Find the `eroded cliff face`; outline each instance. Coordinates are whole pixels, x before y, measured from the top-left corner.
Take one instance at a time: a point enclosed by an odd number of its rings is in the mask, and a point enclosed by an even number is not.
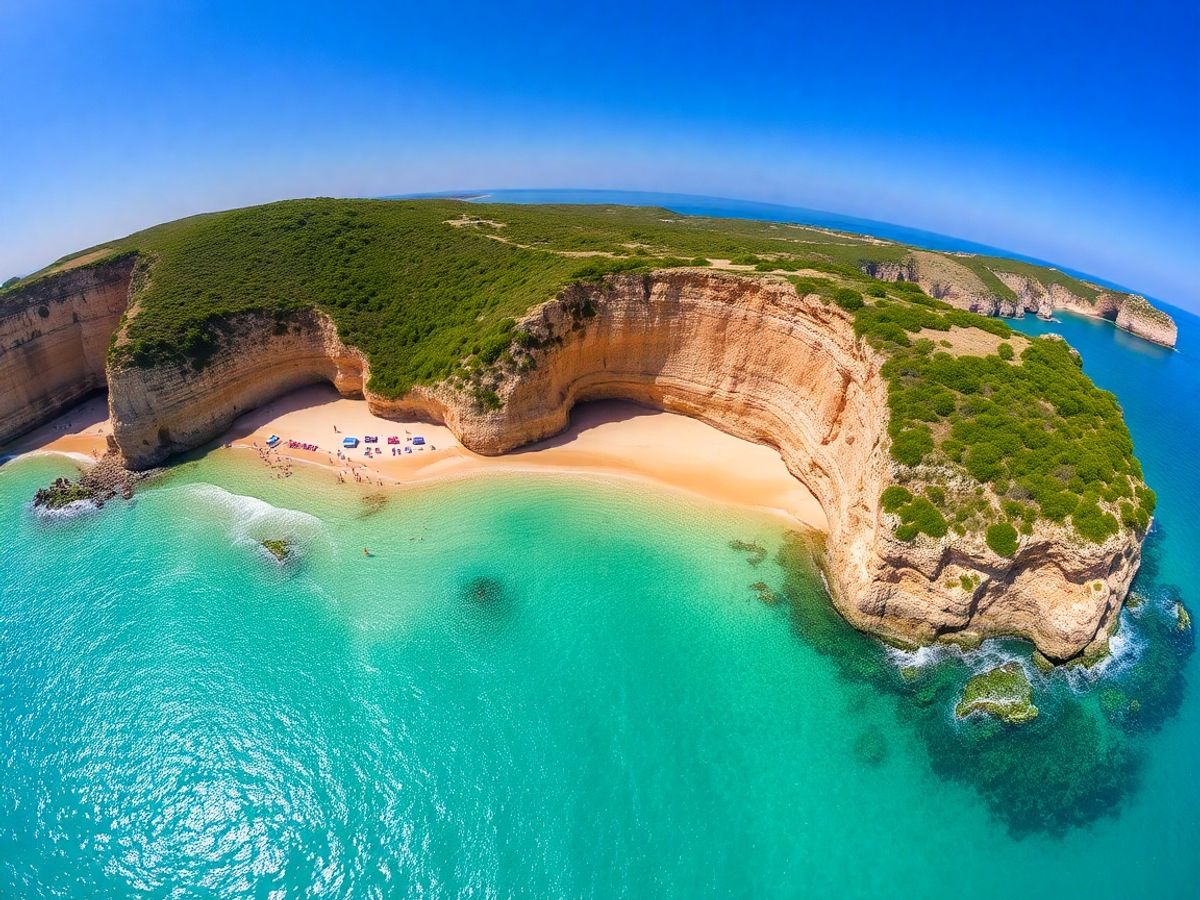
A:
[[[130,468],[152,467],[174,454],[198,447],[225,432],[240,415],[304,385],[327,381],[348,397],[362,397],[364,360],[360,353],[343,345],[329,319],[317,312],[305,312],[282,324],[270,316],[244,315],[226,324],[226,346],[199,371],[187,365],[148,368],[109,366],[109,403],[113,429],[111,442]]]
[[[880,509],[880,494],[896,475],[887,445],[887,386],[879,371],[883,359],[853,332],[851,315],[812,296],[802,297],[785,281],[676,269],[648,276],[628,275],[568,288],[519,322],[510,360],[486,375],[482,386],[499,398],[499,408],[490,409],[464,384],[415,389],[398,401],[371,394],[367,361],[339,340],[331,324],[318,313],[305,314],[284,327],[267,317],[248,316],[235,323],[228,347],[203,370],[127,368],[109,373],[115,444],[132,466],[145,467],[220,435],[236,416],[302,384],[328,379],[345,395],[363,394],[375,414],[395,417],[417,415],[447,424],[466,447],[484,454],[499,454],[563,430],[574,403],[594,399],[623,398],[702,419],[731,434],[776,447],[789,468],[820,500],[830,525],[826,566],[833,599],[846,618],[862,629],[907,642],[925,642],[946,634],[972,638],[1002,634],[1026,636],[1053,660],[1073,657],[1090,644],[1102,644],[1139,562],[1140,543],[1126,532],[1103,545],[1080,545],[1064,530],[1045,527],[1024,538],[1014,558],[1000,558],[978,537],[895,539],[895,518]]]
[[[105,387],[105,359],[109,341],[126,309],[133,258],[128,258],[101,265],[69,270],[6,295],[0,302],[0,445],[66,411],[86,395]]]
[[[864,272],[883,281],[910,281],[919,284],[926,293],[960,308],[985,315],[1021,317],[1028,311],[1048,320],[1056,309],[1068,310],[1077,314],[1112,321],[1116,326],[1144,339],[1173,348],[1177,339],[1177,326],[1168,314],[1156,308],[1141,296],[1101,290],[1092,301],[1073,293],[1061,284],[1042,282],[1027,275],[995,269],[990,271],[1015,295],[1015,299],[1001,298],[989,290],[974,272],[943,254],[915,250],[900,263],[867,263],[862,266]]]

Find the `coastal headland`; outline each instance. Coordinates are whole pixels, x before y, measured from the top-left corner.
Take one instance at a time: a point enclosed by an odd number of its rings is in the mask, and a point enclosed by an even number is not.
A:
[[[771,448],[816,502],[738,469],[715,492],[790,514],[829,533],[824,568],[835,605],[853,625],[896,643],[975,642],[992,635],[1024,636],[1055,662],[1100,653],[1136,570],[1154,504],[1114,397],[1093,387],[1063,341],[1020,337],[1000,321],[967,311],[969,297],[943,288],[955,264],[1019,297],[1042,284],[1051,307],[1065,290],[1099,316],[1167,344],[1174,336],[1159,312],[1132,295],[1115,299],[1050,269],[1019,283],[945,256],[929,284],[930,260],[909,272],[906,260],[924,251],[796,226],[685,218],[656,209],[489,206],[484,220],[453,201],[317,201],[275,204],[170,223],[70,258],[0,294],[1,440],[12,440],[107,385],[109,425],[95,424],[109,452],[136,470],[244,429],[253,448],[267,427],[295,441],[325,445],[310,462],[338,467],[333,421],[319,441],[307,438],[311,425],[283,428],[288,413],[252,424],[264,407],[303,387],[324,383],[402,430],[424,421],[433,447],[410,477],[435,477],[478,465],[478,455],[522,461],[519,449],[564,433],[576,403],[620,399],[704,422],[768,454],[752,466],[770,468]],[[641,474],[687,488],[687,428],[678,422],[642,437]],[[607,467],[583,431],[577,438],[536,452],[569,468]],[[373,474],[383,480],[390,456],[386,442]],[[637,453],[612,451],[625,470]],[[740,443],[730,467],[750,458]]]

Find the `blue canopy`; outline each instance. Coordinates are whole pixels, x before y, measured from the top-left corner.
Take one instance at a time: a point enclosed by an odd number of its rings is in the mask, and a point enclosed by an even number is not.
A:
[[[342,443],[343,447],[348,448],[355,448],[358,446],[359,442],[358,438],[354,437],[345,437]]]

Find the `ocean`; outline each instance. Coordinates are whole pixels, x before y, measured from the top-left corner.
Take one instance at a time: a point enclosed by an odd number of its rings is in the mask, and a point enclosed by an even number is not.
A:
[[[128,502],[46,518],[30,508],[33,489],[75,468],[64,456],[23,457],[0,466],[0,508],[7,526],[0,567],[0,896],[561,897],[835,896],[840,897],[1193,896],[1200,876],[1200,789],[1195,770],[1200,729],[1193,633],[1177,628],[1176,599],[1196,611],[1199,574],[1200,319],[1177,311],[1181,349],[1167,352],[1086,318],[1015,322],[1027,332],[1057,331],[1081,351],[1088,374],[1119,397],[1159,508],[1136,589],[1146,602],[1124,614],[1113,657],[1093,672],[1038,673],[1020,642],[988,642],[978,651],[895,652],[850,630],[830,609],[816,565],[821,541],[774,518],[628,482],[554,475],[493,475],[375,494],[303,468],[278,480],[252,460],[223,449],[183,463]],[[1010,659],[1028,669],[1041,715],[1019,730],[952,714],[968,675]],[[280,564],[259,542],[286,539],[293,555]]]

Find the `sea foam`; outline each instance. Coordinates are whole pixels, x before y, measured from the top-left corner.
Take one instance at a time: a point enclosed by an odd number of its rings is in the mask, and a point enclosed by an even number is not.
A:
[[[306,512],[275,506],[258,498],[234,493],[209,483],[189,484],[181,489],[183,503],[195,514],[201,515],[225,530],[234,545],[255,546],[266,540],[286,540],[299,552],[324,538],[325,534],[324,525],[320,519]]]

